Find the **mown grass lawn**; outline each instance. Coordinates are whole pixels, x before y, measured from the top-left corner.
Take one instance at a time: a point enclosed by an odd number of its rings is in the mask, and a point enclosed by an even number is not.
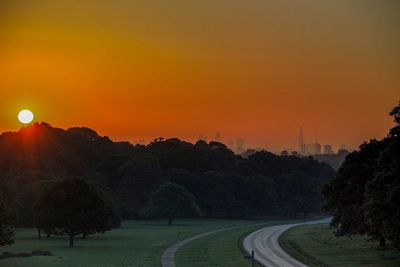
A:
[[[378,243],[373,241],[368,241],[369,238],[364,236],[342,237],[338,237],[334,236],[333,231],[325,224],[320,225],[308,225],[300,226],[287,230],[280,238],[280,244],[288,253],[311,266],[330,266],[353,267],[361,266],[370,267],[400,267],[400,251],[394,249],[378,250]]]
[[[241,249],[241,239],[257,229],[272,225],[290,223],[295,221],[271,221],[269,222],[265,222],[257,226],[245,226],[217,233],[194,241],[181,248],[177,253],[177,267],[225,267],[247,267],[251,266],[251,261],[244,258],[244,254]]]
[[[37,239],[37,232],[33,229],[17,229],[15,243],[13,246],[0,247],[0,253],[6,252],[31,252],[34,250],[44,250],[49,251],[55,256],[40,256],[25,258],[13,258],[0,260],[0,266],[15,267],[30,267],[63,266],[73,267],[82,266],[123,266],[146,267],[156,267],[160,266],[160,258],[163,251],[169,246],[176,242],[200,233],[216,229],[237,225],[255,224],[251,221],[221,220],[176,220],[172,226],[166,225],[166,221],[125,221],[121,228],[102,234],[91,236],[86,240],[83,240],[78,237],[75,243],[76,248],[68,248],[68,241],[66,237],[56,237]]]
[[[177,267],[212,267],[217,266],[224,267],[233,266],[237,267],[244,266],[250,266],[250,260],[244,258],[244,256],[239,246],[239,241],[240,237],[248,233],[257,229],[259,227],[252,226],[242,228],[229,230],[217,233],[194,241],[186,245],[179,250],[178,250],[176,259]]]

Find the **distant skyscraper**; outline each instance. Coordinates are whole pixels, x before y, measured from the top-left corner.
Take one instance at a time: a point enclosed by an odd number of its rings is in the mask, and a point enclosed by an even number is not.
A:
[[[300,127],[298,141],[298,152],[301,154],[305,154],[305,148],[303,132],[303,128],[301,125]]]
[[[333,152],[332,145],[324,145],[324,154],[333,154]]]
[[[311,144],[307,144],[306,149],[306,153],[310,155],[316,155],[321,154],[321,144],[317,143],[309,143]]]

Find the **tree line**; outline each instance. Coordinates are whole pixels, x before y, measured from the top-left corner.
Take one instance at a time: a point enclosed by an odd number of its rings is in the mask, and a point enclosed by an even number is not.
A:
[[[312,157],[302,158],[291,156],[278,156],[266,151],[259,152],[246,158],[236,155],[222,143],[199,141],[193,144],[174,138],[165,140],[161,138],[155,140],[148,145],[133,145],[127,142],[113,142],[107,137],[100,136],[94,131],[88,128],[73,128],[66,130],[55,128],[46,123],[37,123],[15,132],[8,132],[0,135],[0,177],[1,193],[7,201],[7,214],[13,213],[13,225],[27,227],[36,226],[39,231],[47,234],[86,235],[96,232],[103,232],[119,225],[120,219],[155,218],[164,218],[171,222],[174,218],[200,216],[210,218],[258,218],[270,216],[283,216],[290,217],[319,212],[323,201],[320,192],[323,185],[335,176],[335,172],[329,165],[315,161]],[[86,215],[90,218],[95,218],[93,214],[104,213],[104,221],[95,223],[91,230],[85,230],[83,224],[79,230],[64,227],[60,218],[71,218],[67,221],[76,221],[76,210],[64,210],[63,214],[57,213],[62,204],[73,207],[79,206],[86,210],[97,211]],[[89,196],[93,197],[90,204],[82,200]],[[86,225],[93,221],[87,220]]]
[[[400,247],[400,103],[389,113],[393,118],[395,125],[389,132],[386,137],[381,140],[371,140],[361,145],[358,151],[349,154],[339,170],[336,177],[325,186],[323,192],[327,200],[325,210],[333,214],[333,220],[331,225],[336,228],[336,234],[341,235],[366,234],[379,241],[380,246],[384,247],[388,239],[394,247]]]

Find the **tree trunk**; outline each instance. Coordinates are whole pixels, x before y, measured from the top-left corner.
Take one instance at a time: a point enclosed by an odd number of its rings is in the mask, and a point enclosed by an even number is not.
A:
[[[382,236],[381,235],[379,242],[379,247],[383,248],[386,247],[386,242],[384,237]]]
[[[85,234],[82,234],[82,239],[87,239],[87,234],[83,233]]]
[[[51,237],[51,233],[49,232],[47,232],[46,236],[47,234],[47,238],[50,238]]]
[[[38,239],[41,239],[41,229],[39,228],[37,228],[38,234]]]
[[[74,235],[70,234],[69,237],[69,247],[72,247],[70,248],[74,247]]]
[[[172,218],[169,218],[168,225],[172,225]]]

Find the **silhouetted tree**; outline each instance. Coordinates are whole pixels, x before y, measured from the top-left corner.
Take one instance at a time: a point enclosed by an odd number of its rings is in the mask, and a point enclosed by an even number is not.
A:
[[[363,234],[370,233],[371,235],[378,236],[381,234],[374,229],[371,229],[366,222],[363,207],[365,200],[365,189],[367,182],[371,181],[374,177],[375,163],[379,155],[382,148],[382,143],[376,140],[373,140],[360,146],[359,150],[348,155],[345,161],[339,170],[337,176],[324,188],[323,193],[326,198],[325,210],[333,214],[332,226],[338,229],[337,234],[342,235]]]
[[[16,226],[29,227],[34,226],[33,203],[39,193],[35,187],[38,182],[55,180],[55,177],[69,177],[78,176],[86,180],[93,180],[112,189],[119,202],[120,215],[125,219],[138,218],[143,207],[148,203],[151,192],[155,190],[166,180],[180,185],[194,195],[205,217],[222,217],[236,218],[249,216],[260,217],[279,213],[287,202],[283,194],[290,172],[301,172],[307,177],[312,177],[319,188],[334,176],[335,172],[332,168],[309,157],[303,158],[291,156],[281,157],[265,151],[256,153],[247,158],[236,155],[222,143],[200,141],[194,144],[174,138],[165,140],[160,138],[148,145],[133,145],[127,142],[113,142],[107,137],[100,136],[93,130],[86,128],[73,128],[66,130],[52,127],[46,123],[35,123],[16,132],[4,133],[0,135],[0,186],[9,188],[12,205],[15,209],[16,217]]]
[[[400,246],[400,138],[400,104],[389,113],[394,117],[395,127],[391,129],[387,137],[380,141],[373,140],[360,146],[360,150],[349,154],[339,171],[336,178],[329,183],[324,189],[323,193],[327,199],[326,210],[332,213],[334,217],[331,225],[338,229],[338,234],[367,234],[378,240],[381,246],[385,246],[387,239],[391,241],[394,246]]]
[[[378,237],[381,243],[381,247],[385,245],[385,239],[391,240],[392,245],[400,247],[400,130],[400,103],[390,114],[394,117],[395,125],[391,130],[387,138],[384,140],[385,146],[378,159],[373,179],[367,183],[365,195],[366,200],[363,207],[367,223],[371,228],[376,229],[380,234]]]
[[[13,244],[14,232],[13,227],[14,219],[12,214],[8,205],[9,205],[8,201],[1,195],[0,196],[0,246],[9,245]]]
[[[235,183],[238,187],[237,190],[239,193],[239,201],[245,205],[242,211],[243,217],[247,217],[249,215],[262,215],[267,216],[272,215],[277,213],[279,206],[278,200],[279,196],[274,182],[271,178],[261,175],[255,175],[257,176],[243,177],[242,175],[241,179],[242,183]]]
[[[147,204],[150,193],[156,189],[157,189],[161,182],[161,168],[157,158],[150,154],[146,153],[139,156],[135,156],[129,161],[120,167],[119,173],[122,176],[117,189],[117,192],[121,206],[122,217],[130,219],[139,217],[141,209]]]
[[[289,215],[293,216],[300,212],[304,214],[305,218],[309,212],[318,212],[321,196],[320,191],[320,187],[317,180],[313,178],[307,176],[300,172],[292,172],[288,177],[284,186],[283,191],[283,201],[284,212]]]
[[[55,182],[53,185],[43,192],[35,206],[37,227],[53,234],[58,235],[66,234],[69,238],[69,246],[74,247],[74,238],[77,234],[86,236],[95,233],[103,233],[113,228],[119,226],[118,217],[115,210],[115,205],[111,196],[105,188],[95,183],[75,178]]]
[[[194,196],[189,193],[181,186],[171,183],[166,183],[161,185],[159,189],[153,192],[150,197],[150,200],[144,212],[148,217],[159,218],[168,218],[168,224],[171,225],[173,219],[178,218],[190,218],[199,216],[200,214],[199,210],[195,202]]]

